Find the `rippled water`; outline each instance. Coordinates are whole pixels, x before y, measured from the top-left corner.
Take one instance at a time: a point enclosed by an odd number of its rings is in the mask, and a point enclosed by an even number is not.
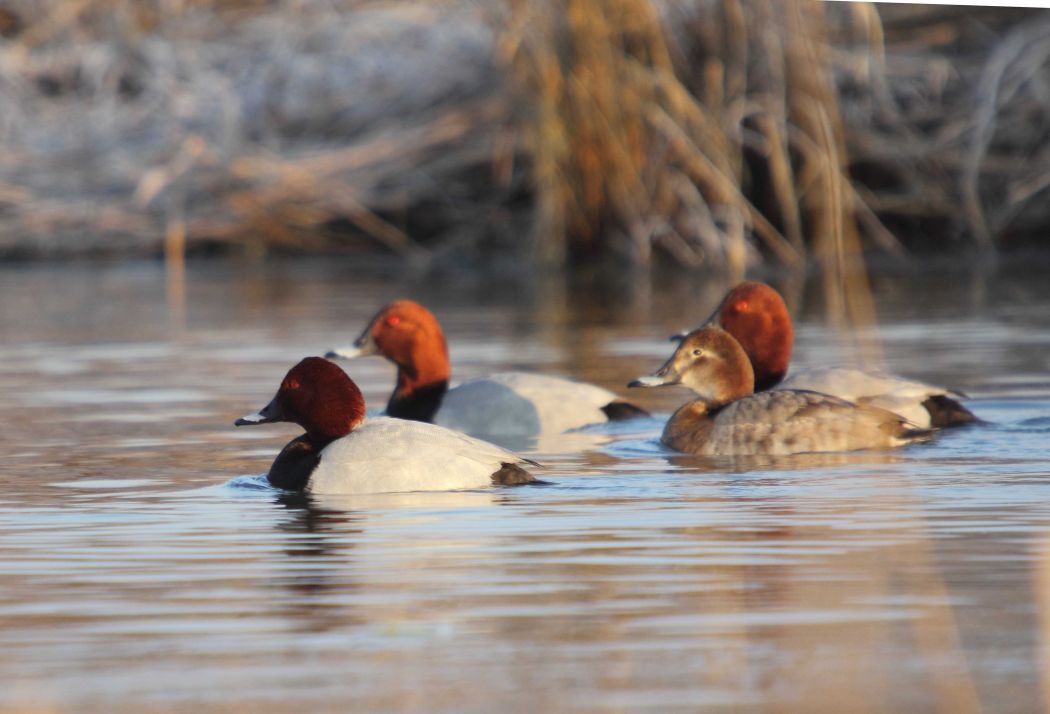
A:
[[[353,338],[380,303],[404,295],[425,300],[447,325],[456,377],[515,367],[573,375],[615,388],[658,365],[670,348],[665,336],[708,315],[725,286],[682,276],[631,289],[582,287],[559,279],[481,282],[455,273],[426,281],[339,264],[191,265],[184,295],[168,289],[158,265],[0,268],[0,401],[4,414],[0,445],[0,709],[23,711],[654,711],[729,710],[848,711],[1045,711],[1050,677],[1050,280],[1014,271],[986,274],[915,272],[874,281],[887,367],[965,389],[985,425],[942,434],[935,442],[895,452],[731,463],[674,456],[657,445],[662,419],[686,395],[672,390],[634,394],[660,416],[525,445],[550,485],[486,491],[314,499],[282,498],[255,479],[295,428],[232,429],[232,419],[265,403],[292,362]],[[836,332],[825,329],[817,285],[786,290],[800,308],[798,361],[816,365],[844,355]],[[371,359],[347,364],[373,408],[383,406],[394,375],[387,363]]]

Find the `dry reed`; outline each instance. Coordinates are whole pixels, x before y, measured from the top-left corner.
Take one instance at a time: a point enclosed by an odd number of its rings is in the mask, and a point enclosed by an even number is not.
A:
[[[537,241],[548,259],[561,261],[567,253],[583,259],[612,252],[631,263],[648,263],[654,247],[687,265],[718,266],[736,281],[761,255],[794,269],[811,257],[820,262],[827,284],[829,316],[838,324],[873,324],[874,316],[866,280],[856,213],[860,200],[849,178],[847,152],[825,32],[824,7],[809,0],[727,0],[676,6],[663,18],[648,0],[571,0],[567,2],[517,3],[500,49],[531,101],[533,122],[525,133],[526,154],[531,157],[538,204]]]
[[[1049,219],[1045,197],[1050,185],[1050,12],[1036,9],[881,5],[878,12],[856,5],[828,46],[839,77],[852,172],[866,201],[862,222],[868,227],[870,214],[877,214],[890,230],[904,237],[910,246],[943,254],[961,251],[981,255],[1016,244],[1041,245]]]
[[[1046,13],[918,10],[774,0],[604,0],[483,5],[457,0],[437,2],[270,0],[11,0],[0,20],[0,252],[34,254],[148,251],[220,241],[253,250],[341,250],[367,243],[422,260],[469,240],[517,249],[526,243],[517,227],[531,221],[539,254],[552,261],[610,256],[645,265],[656,251],[686,265],[722,266],[733,277],[760,260],[794,266],[812,258],[825,268],[830,286],[857,286],[857,297],[829,303],[836,319],[855,320],[865,311],[860,251],[873,247],[896,253],[934,229],[941,244],[989,247],[1037,233],[1046,222],[1048,118],[1045,84],[1050,28]]]

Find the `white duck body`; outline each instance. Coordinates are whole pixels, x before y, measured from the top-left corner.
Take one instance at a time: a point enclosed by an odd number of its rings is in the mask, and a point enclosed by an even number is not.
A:
[[[522,457],[495,445],[433,424],[379,416],[369,416],[349,434],[332,442],[321,451],[318,464],[311,474],[307,487],[308,492],[322,494],[358,494],[479,488],[493,486],[492,476],[506,464],[532,463]]]
[[[507,372],[470,380],[450,390],[445,394],[440,408],[434,418],[434,423],[454,430],[483,435],[528,436],[546,433],[557,433],[608,420],[602,407],[623,400],[617,394],[603,388],[563,378],[529,373]]]
[[[804,370],[789,376],[773,390],[808,390],[832,395],[858,404],[878,407],[893,412],[920,428],[931,428],[931,414],[922,403],[931,397],[944,396],[952,398],[962,398],[962,394],[940,387],[879,372],[840,367],[827,367]]]

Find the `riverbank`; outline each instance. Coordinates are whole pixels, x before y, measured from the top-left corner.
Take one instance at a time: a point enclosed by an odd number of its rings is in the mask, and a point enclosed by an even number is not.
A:
[[[654,5],[644,1],[519,5],[503,11],[464,2],[205,2],[177,5],[90,0],[82,2],[7,3],[0,27],[0,256],[34,258],[199,252],[393,253],[418,263],[487,259],[494,255],[577,262],[610,257],[641,265],[659,256],[683,264],[739,271],[760,262],[777,265],[849,252],[971,252],[975,255],[1039,243],[1049,221],[1050,112],[1043,83],[1050,44],[1050,12],[1042,10],[712,1]]]

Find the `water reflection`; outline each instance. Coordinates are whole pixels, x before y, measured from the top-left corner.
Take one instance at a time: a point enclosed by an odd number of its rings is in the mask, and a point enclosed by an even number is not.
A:
[[[352,550],[365,528],[365,516],[341,509],[329,509],[318,506],[310,495],[282,493],[275,498],[275,505],[285,508],[288,513],[275,524],[286,556],[285,569],[274,577],[273,586],[278,592],[274,599],[281,605],[282,613],[297,631],[318,633],[359,622],[338,598],[340,592],[356,590],[353,581],[346,579],[345,574],[351,561]]]
[[[295,427],[251,436],[228,425],[302,357],[344,340],[383,303],[407,295],[432,306],[448,328],[457,380],[509,369],[549,370],[618,390],[667,349],[666,336],[709,315],[724,286],[696,276],[599,284],[559,279],[493,291],[492,281],[383,281],[338,264],[226,268],[187,265],[184,326],[176,336],[166,318],[164,279],[159,268],[21,268],[0,275],[0,394],[5,406],[0,506],[0,679],[0,709],[74,711],[325,709],[464,711],[747,709],[806,711],[1034,710],[1045,667],[1050,479],[1045,444],[1050,427],[1050,389],[1045,358],[1050,342],[1050,283],[1021,276],[877,276],[874,281],[889,369],[955,386],[974,394],[971,407],[990,423],[897,451],[724,460],[670,453],[657,439],[680,394],[643,394],[654,417],[514,445],[546,466],[538,473],[550,485],[476,491],[319,498],[275,493],[260,476]],[[796,283],[801,363],[827,363],[839,338],[823,326],[819,291]],[[378,360],[353,364],[355,378],[372,404],[385,404],[393,369]]]
[[[786,455],[754,455],[709,457],[677,453],[670,453],[667,457],[668,463],[682,469],[741,473],[756,472],[775,472],[779,475],[784,472],[821,470],[836,467],[854,467],[855,471],[865,467],[904,463],[906,458],[901,451],[865,451],[834,453],[805,453]],[[875,475],[879,472],[869,472]]]

